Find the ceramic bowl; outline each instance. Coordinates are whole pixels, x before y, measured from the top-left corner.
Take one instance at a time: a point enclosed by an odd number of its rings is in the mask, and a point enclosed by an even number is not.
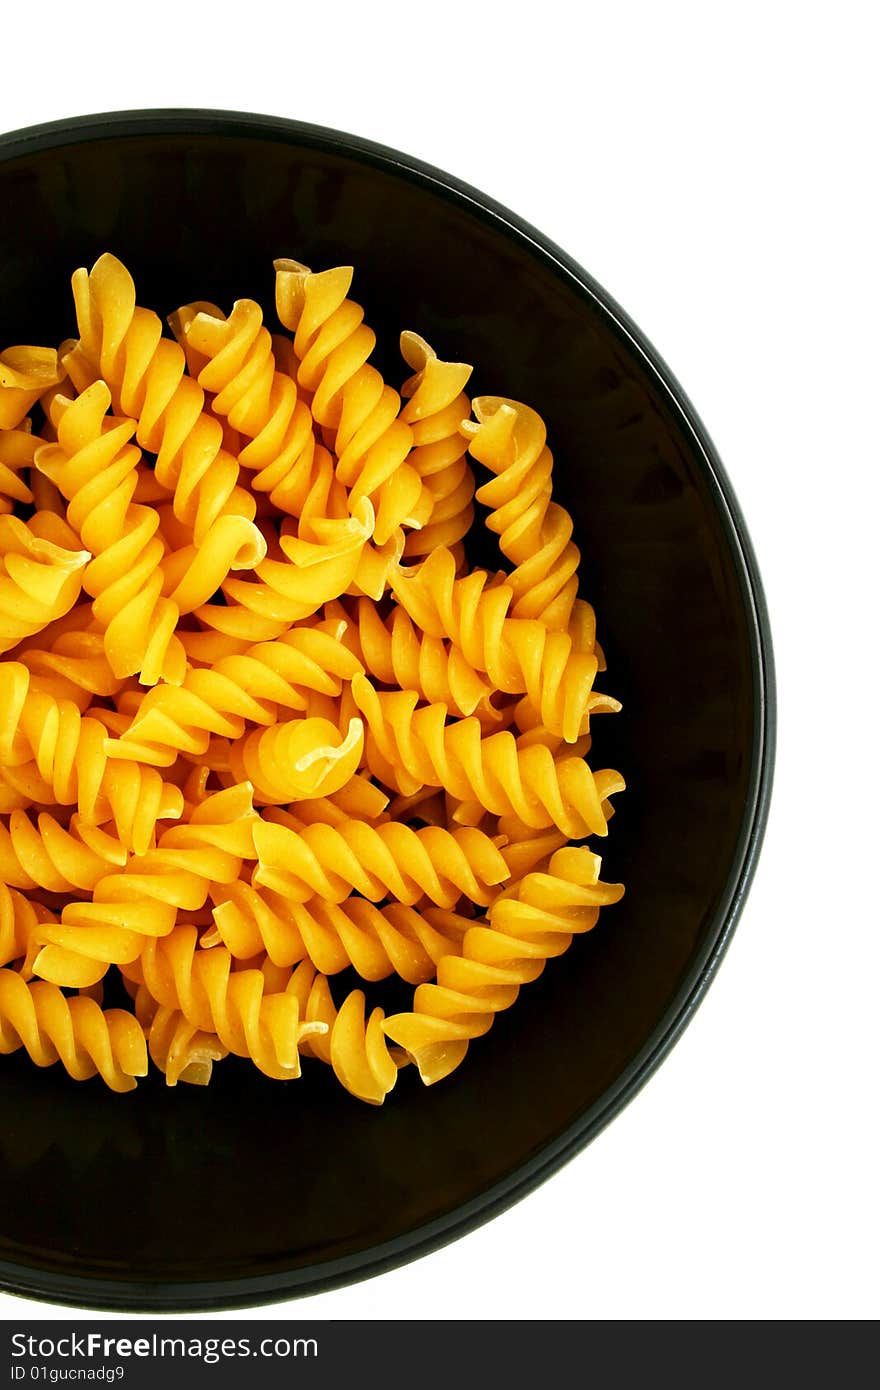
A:
[[[265,1302],[354,1280],[426,1253],[506,1208],[583,1147],[635,1094],[678,1037],[719,963],[750,882],[766,815],[773,760],[774,703],[770,634],[754,557],[731,485],[703,426],[673,375],[631,321],[591,277],[543,235],[480,193],[414,159],[338,132],[266,117],[194,111],[150,111],[89,117],[15,133],[0,142],[0,342],[57,342],[74,331],[69,274],[110,248],[131,267],[142,301],[163,313],[197,297],[229,306],[244,295],[272,304],[274,256],[290,255],[316,268],[353,263],[356,293],[379,337],[378,363],[398,385],[406,373],[395,351],[400,330],[414,327],[448,358],[475,363],[471,390],[529,401],[548,421],[558,497],[571,512],[582,556],[582,593],[594,603],[609,668],[603,684],[623,701],[623,714],[595,723],[596,766],[618,767],[628,780],[603,849],[605,879],[626,881],[627,896],[504,1013],[451,1078],[426,1090],[410,1067],[381,1110],[357,1103],[315,1062],[301,1081],[282,1086],[232,1058],[217,1067],[211,1086],[166,1088],[159,1074],[125,1097],[69,1080],[59,1066],[39,1072],[22,1054],[0,1058],[0,1187],[8,1196],[0,1222],[0,1283],[51,1300],[117,1308],[182,1310]]]

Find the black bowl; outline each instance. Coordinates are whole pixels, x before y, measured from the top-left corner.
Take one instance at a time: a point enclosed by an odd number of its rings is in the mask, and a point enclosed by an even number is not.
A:
[[[7,1194],[0,1235],[0,1278],[11,1290],[74,1303],[133,1309],[221,1307],[311,1292],[389,1268],[462,1234],[522,1196],[586,1144],[638,1090],[681,1032],[722,956],[751,878],[767,811],[773,759],[774,701],[769,628],[754,557],[732,489],[701,423],[674,378],[632,323],[592,279],[542,235],[479,193],[404,155],[335,132],[270,118],[195,111],[110,114],[36,128],[0,139],[0,342],[56,342],[73,331],[69,273],[110,248],[132,268],[142,301],[164,313],[193,298],[273,300],[272,257],[288,254],[317,268],[353,262],[357,293],[384,347],[379,362],[399,382],[398,333],[413,326],[449,358],[476,363],[472,389],[527,400],[549,421],[559,497],[573,514],[583,557],[582,591],[596,605],[609,671],[604,683],[623,700],[625,713],[596,725],[596,763],[621,768],[628,782],[606,844],[604,878],[626,880],[627,896],[478,1041],[455,1076],[427,1091],[408,1070],[382,1110],[349,1099],[324,1067],[286,1088],[232,1059],[217,1067],[211,1087],[166,1089],[157,1077],[123,1098],[67,1079],[59,1066],[40,1073],[21,1054],[0,1060],[0,1185]]]

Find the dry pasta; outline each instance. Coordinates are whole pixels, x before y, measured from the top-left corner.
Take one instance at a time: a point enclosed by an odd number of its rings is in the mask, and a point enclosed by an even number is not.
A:
[[[382,1105],[408,1062],[426,1084],[445,1078],[520,992],[624,891],[600,880],[600,858],[583,842],[605,834],[621,775],[589,767],[592,716],[621,708],[594,685],[605,667],[592,608],[578,593],[579,556],[570,515],[553,496],[553,460],[543,419],[528,406],[497,396],[468,397],[472,366],[444,358],[414,331],[401,334],[401,383],[388,382],[370,360],[377,340],[351,290],[350,266],[314,272],[291,258],[275,261],[277,333],[255,300],[239,299],[228,312],[204,300],[177,307],[167,321],[138,302],[131,272],[109,252],[72,276],[75,335],[55,347],[13,346],[0,353],[0,1049],[127,1092],[153,1063],[169,1084],[201,1084],[240,1058],[273,1080],[293,1080],[321,1061],[353,1097]],[[500,551],[496,571],[468,564],[478,508]],[[383,982],[394,976],[414,991],[410,1008],[387,1015]]]

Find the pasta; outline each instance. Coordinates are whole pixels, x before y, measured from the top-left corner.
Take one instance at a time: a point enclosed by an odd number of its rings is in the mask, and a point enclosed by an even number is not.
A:
[[[295,377],[289,370],[279,371],[271,335],[263,324],[262,310],[253,300],[238,301],[228,319],[215,306],[189,305],[172,314],[171,324],[186,350],[194,356],[199,384],[214,395],[211,409],[246,437],[239,455],[239,464],[252,472],[251,486],[257,494],[267,495],[272,505],[294,517],[334,515],[330,503],[341,501],[328,451],[317,448],[310,411],[298,391]]]
[[[379,547],[390,540],[397,528],[420,526],[431,513],[431,497],[408,458],[413,444],[412,431],[401,413],[399,396],[368,363],[376,337],[363,322],[363,310],[346,296],[351,283],[352,269],[342,268],[315,274],[294,261],[276,261],[278,314],[285,327],[295,331],[293,351],[298,362],[297,380],[310,393],[312,418],[326,430],[337,457],[336,476],[349,489],[352,502],[363,496],[372,499],[376,509],[374,539]]]
[[[305,1021],[297,996],[282,989],[267,991],[265,978],[259,969],[233,970],[233,957],[222,947],[203,949],[197,945],[197,929],[180,924],[164,939],[151,938],[136,962],[127,966],[127,977],[145,985],[148,994],[159,1006],[181,1013],[188,1023],[208,1036],[216,1035],[222,1050],[250,1058],[263,1074],[276,1079],[292,1079],[300,1074],[300,1040],[325,1029],[320,1022]]]
[[[345,592],[362,570],[366,544],[373,532],[375,519],[373,508],[367,497],[353,503],[351,514],[344,518],[326,518],[315,529],[317,539],[311,540],[282,529],[277,541],[281,559],[270,556],[255,567],[255,582],[228,577],[221,586],[226,605],[204,604],[195,608],[196,617],[207,626],[232,636],[256,640],[267,640],[281,635],[293,624],[316,613],[321,605]]]
[[[111,400],[109,389],[103,381],[95,381],[72,403],[59,396],[53,401],[51,419],[57,430],[57,442],[43,446],[34,459],[39,471],[56,484],[68,502],[67,515],[93,556],[87,591],[91,596],[93,621],[103,630],[105,652],[116,676],[138,674],[145,685],[155,684],[161,677],[180,684],[185,667],[185,653],[174,631],[181,613],[176,604],[163,593],[166,546],[160,534],[160,519],[156,509],[132,502],[141,452],[130,442],[137,422],[108,416]]]
[[[13,969],[0,969],[0,1053],[10,1053],[23,1046],[36,1066],[46,1067],[59,1060],[74,1080],[84,1080],[99,1073],[111,1090],[126,1091],[134,1088],[137,1078],[147,1073],[147,1052],[143,1031],[131,1013],[117,1009],[104,1010],[86,995],[67,999],[58,988],[41,980],[27,982]]]
[[[449,547],[459,559],[464,559],[460,543],[473,521],[474,478],[466,458],[467,444],[460,427],[469,416],[470,404],[464,390],[473,369],[467,364],[442,362],[427,342],[414,332],[404,332],[401,336],[401,354],[415,374],[402,387],[401,394],[408,400],[400,416],[412,429],[413,446],[408,462],[420,476],[432,503],[429,523],[420,530],[410,532],[406,538],[404,552],[407,556],[427,556],[438,546]]]
[[[145,950],[147,940],[172,933],[179,913],[196,911],[206,903],[211,883],[233,883],[240,875],[244,861],[255,857],[253,831],[258,818],[252,809],[250,785],[242,784],[209,797],[193,809],[185,823],[164,831],[153,849],[124,863],[117,872],[105,871],[94,885],[92,901],[69,902],[62,910],[60,922],[42,928],[38,938],[46,944],[35,962],[36,972],[60,985],[83,988],[103,977],[109,965],[124,965],[134,960]]]
[[[280,894],[239,881],[215,892],[213,914],[215,929],[201,938],[206,946],[222,942],[237,959],[249,960],[264,952],[275,965],[288,966],[308,958],[323,974],[334,974],[351,965],[364,980],[377,981],[394,973],[413,985],[431,978],[442,956],[457,949],[464,927],[471,923],[448,910],[427,907],[419,909],[396,902],[380,908],[361,897],[349,896],[336,905],[315,897],[306,904],[294,902]]]
[[[255,886],[271,888],[293,901],[308,902],[316,896],[330,903],[344,901],[354,889],[369,901],[380,902],[390,896],[407,906],[426,898],[441,907],[452,908],[462,895],[485,905],[492,899],[492,888],[508,877],[505,860],[490,838],[478,829],[460,828],[450,831],[429,825],[419,831],[394,820],[375,826],[363,821],[347,820],[336,826],[321,824],[306,825],[299,830],[261,820],[253,827],[258,866],[254,874]]]
[[[135,996],[135,1015],[149,1038],[149,1057],[163,1073],[169,1086],[175,1086],[180,1079],[196,1085],[207,1085],[210,1081],[214,1062],[222,1060],[228,1053],[215,1035],[202,1031],[179,1010],[157,1005],[146,989],[142,987]]]
[[[368,1103],[380,1105],[396,1083],[398,1069],[406,1060],[403,1054],[390,1046],[384,1032],[384,1010],[376,1006],[366,1018],[364,992],[356,989],[349,992],[338,1011],[335,1006],[326,977],[317,973],[311,962],[305,961],[293,972],[286,992],[298,999],[306,1022],[324,1025],[305,1041],[304,1051],[330,1065],[339,1081],[351,1094]]]
[[[16,806],[0,825],[0,876],[5,885],[23,890],[40,889],[51,893],[90,892],[117,866],[125,863],[128,854],[120,841],[100,827],[90,826],[75,813],[65,826],[60,817],[48,811],[33,812]]]
[[[141,762],[170,765],[181,751],[199,757],[207,751],[211,734],[235,740],[241,738],[247,725],[271,725],[280,713],[307,711],[311,693],[340,695],[344,679],[350,680],[362,667],[334,637],[339,624],[331,624],[327,632],[316,626],[292,629],[279,639],[247,647],[240,653],[221,657],[210,670],[191,664],[179,687],[165,684],[152,688],[141,701],[133,721],[112,749],[117,759],[130,756]]]
[[[444,702],[455,715],[469,715],[479,710],[495,714],[490,702],[494,687],[469,662],[459,649],[419,630],[402,606],[396,606],[388,617],[383,617],[376,602],[364,597],[359,599],[345,619],[341,607],[325,606],[325,612],[334,612],[346,625],[340,639],[359,660],[361,667],[385,684],[416,692],[428,702]]]
[[[110,820],[122,845],[138,854],[147,853],[159,820],[180,818],[183,808],[183,794],[177,786],[164,783],[155,768],[109,758],[105,749],[107,730],[101,720],[82,715],[75,701],[55,696],[20,663],[0,662],[0,695],[4,720],[0,741],[4,778],[13,785],[21,786],[24,778],[32,801],[77,806],[85,822],[96,824]]]
[[[552,630],[564,630],[569,622],[577,593],[577,568],[581,557],[571,538],[574,525],[568,512],[551,498],[552,456],[546,444],[546,428],[539,415],[528,407],[493,397],[481,397],[472,402],[476,421],[465,421],[462,426],[473,456],[496,476],[478,490],[477,497],[489,510],[485,525],[498,534],[501,552],[517,566],[504,580],[513,591],[512,617],[539,618]]]
[[[402,572],[395,582],[394,595],[413,626],[422,629],[422,645],[448,638],[462,668],[488,677],[496,690],[525,696],[517,719],[534,710],[543,725],[572,743],[589,728],[590,713],[620,710],[619,702],[592,689],[601,656],[595,643],[595,619],[591,606],[575,599],[566,631],[551,631],[542,620],[513,618],[514,589],[507,584],[492,583],[485,570],[458,579],[453,555],[441,548],[428,557],[415,573]]]
[[[78,599],[83,581],[83,571],[92,556],[87,550],[71,548],[77,543],[68,527],[52,513],[37,512],[28,524],[11,515],[0,515],[0,643],[4,652],[68,613]]]
[[[12,513],[16,504],[29,504],[35,501],[34,494],[21,476],[22,471],[32,465],[34,454],[39,442],[28,430],[0,429],[0,514],[7,515]]]
[[[464,936],[461,953],[444,959],[438,966],[437,983],[418,986],[412,1013],[396,1015],[386,1021],[385,1032],[413,1058],[425,1082],[436,1082],[460,1064],[470,1040],[487,1032],[496,1013],[512,1006],[522,985],[533,981],[542,973],[546,960],[567,950],[573,934],[589,930],[597,921],[599,907],[620,900],[623,887],[599,882],[600,859],[585,848],[560,849],[552,858],[546,873],[529,873],[514,887],[501,894],[487,913],[487,925],[472,925]]]
[[[79,389],[100,379],[111,392],[115,413],[135,421],[137,444],[155,454],[155,483],[172,494],[174,515],[190,529],[200,555],[225,516],[226,549],[234,542],[232,568],[250,568],[260,556],[260,536],[252,525],[256,505],[247,491],[237,485],[239,467],[236,459],[224,446],[223,426],[204,409],[204,392],[187,374],[184,349],[164,337],[158,315],[136,304],[135,287],[128,270],[114,257],[104,254],[89,273],[82,269],[75,272],[72,281],[80,336],[77,344],[64,356],[64,366]]]
[[[606,833],[621,775],[591,768],[592,716],[621,708],[595,685],[605,666],[592,607],[580,596],[572,518],[553,496],[553,460],[543,419],[528,406],[497,396],[468,397],[472,366],[443,358],[415,331],[399,337],[408,378],[395,387],[371,362],[377,338],[351,294],[352,267],[315,271],[290,258],[275,261],[276,333],[256,300],[181,305],[167,319],[138,303],[131,272],[109,252],[72,276],[76,336],[51,347],[10,347],[0,355],[0,1048],[126,1092],[154,1065],[169,1084],[206,1084],[238,1057],[272,1080],[293,1081],[319,1061],[354,1098],[381,1106],[406,1067],[429,1085],[449,1075],[520,993],[624,892],[599,878],[601,861],[584,841]],[[468,556],[479,508],[498,544],[499,568],[472,568]],[[413,991],[410,1008],[383,983],[395,979]]]
[[[11,431],[27,419],[31,409],[50,388],[62,380],[57,351],[51,348],[19,346],[7,348],[0,353],[0,430]]]
[[[520,741],[507,729],[483,739],[479,722],[472,718],[447,722],[447,707],[439,703],[416,708],[418,696],[412,691],[378,693],[366,678],[357,676],[352,683],[354,697],[365,718],[369,734],[365,747],[366,763],[378,778],[406,793],[426,784],[442,787],[465,802],[473,801],[495,815],[516,814],[524,823],[538,829],[553,824],[573,839],[607,832],[604,800],[621,787],[619,775],[608,771],[593,775],[583,759],[574,755],[556,759],[545,743]]]
[[[18,972],[25,980],[31,978],[34,957],[39,948],[36,942],[36,931],[39,924],[52,919],[52,914],[43,904],[31,902],[20,892],[2,884],[0,888],[0,967],[8,966],[12,962],[20,962]]]

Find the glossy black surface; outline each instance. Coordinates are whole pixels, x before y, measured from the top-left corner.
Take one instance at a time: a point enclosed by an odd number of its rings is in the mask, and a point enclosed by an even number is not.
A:
[[[678,1032],[712,972],[739,907],[760,838],[772,766],[772,682],[768,630],[754,564],[734,499],[708,441],[677,385],[607,296],[556,248],[472,191],[403,157],[332,133],[271,120],[200,113],[145,113],[20,133],[0,143],[0,342],[57,341],[73,331],[69,273],[110,248],[131,267],[142,301],[164,313],[193,298],[272,300],[272,258],[288,254],[319,268],[343,262],[356,265],[355,291],[381,341],[380,363],[398,385],[405,375],[393,349],[401,328],[415,327],[446,357],[475,362],[473,391],[510,395],[531,402],[549,421],[559,497],[572,512],[583,557],[583,593],[595,603],[609,670],[603,684],[624,701],[624,714],[596,723],[593,766],[618,766],[629,781],[606,843],[605,878],[626,880],[627,896],[475,1044],[459,1073],[428,1092],[407,1071],[382,1111],[356,1104],[317,1063],[303,1081],[280,1086],[232,1059],[219,1066],[209,1090],[146,1083],[124,1098],[68,1081],[59,1067],[40,1073],[19,1056],[0,1060],[0,1275],[9,1287],[78,1302],[134,1307],[207,1306],[282,1296],[375,1271],[452,1237],[521,1195],[590,1138],[637,1088]]]

